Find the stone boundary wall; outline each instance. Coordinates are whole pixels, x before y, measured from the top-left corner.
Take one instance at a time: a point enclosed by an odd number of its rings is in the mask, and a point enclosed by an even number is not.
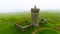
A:
[[[32,24],[22,27],[21,25],[17,24],[15,24],[16,28],[23,32],[27,30],[32,27]]]

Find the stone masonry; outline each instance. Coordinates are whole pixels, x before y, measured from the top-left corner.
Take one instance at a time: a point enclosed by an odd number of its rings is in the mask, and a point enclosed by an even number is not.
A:
[[[39,10],[38,7],[37,9],[35,5],[34,8],[31,8],[31,21],[34,26],[39,26]]]

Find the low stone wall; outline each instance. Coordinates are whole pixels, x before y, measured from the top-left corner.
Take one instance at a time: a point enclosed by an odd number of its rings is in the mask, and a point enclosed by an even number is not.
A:
[[[23,32],[32,27],[32,24],[22,27],[21,25],[17,24],[15,24],[16,28]]]

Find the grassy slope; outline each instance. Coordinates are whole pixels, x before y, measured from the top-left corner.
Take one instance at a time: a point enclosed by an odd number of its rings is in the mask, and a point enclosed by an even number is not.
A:
[[[46,30],[39,31],[35,34],[59,34],[57,32],[53,30],[45,29]]]
[[[20,22],[18,23],[22,23],[27,19],[27,21],[30,17],[30,15],[26,13],[24,14],[25,13],[21,14],[6,14],[0,15],[0,34],[31,34],[33,32],[34,28],[35,27],[33,27],[26,31],[24,33],[20,31],[15,27],[15,23]],[[28,16],[29,17],[27,17],[27,16]]]
[[[25,32],[23,33],[18,30],[14,25],[14,23],[8,22],[4,23],[0,23],[0,34],[31,34],[34,29],[34,27],[33,27]]]
[[[15,25],[16,22],[24,23],[22,22],[26,20],[26,17],[28,21],[31,17],[29,12],[29,14],[27,13],[22,13],[20,14],[13,14],[9,15],[11,14],[5,15],[0,15],[0,34],[31,34],[33,32],[34,28],[34,27],[27,31],[23,33],[16,29],[14,25]],[[60,15],[59,17],[60,14],[53,12],[40,12],[40,19],[39,17],[40,20],[45,18],[45,19],[49,20],[46,22],[49,23],[49,22],[57,25],[58,23],[60,26]],[[47,27],[49,27],[48,25]]]

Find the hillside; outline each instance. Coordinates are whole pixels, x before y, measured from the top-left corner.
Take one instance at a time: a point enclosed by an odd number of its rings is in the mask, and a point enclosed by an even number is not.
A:
[[[39,19],[41,23],[41,19],[46,19],[47,20],[46,25],[45,23],[42,27],[42,25],[39,27],[33,27],[30,29],[24,32],[24,33],[20,31],[15,27],[15,23],[20,22],[18,23],[22,23],[20,24],[24,23],[25,20],[28,20],[30,23],[31,14],[29,13],[24,13],[12,14],[1,14],[0,17],[0,34],[32,34],[34,32],[35,33],[36,33],[39,31],[45,29],[43,28],[50,29],[52,29],[58,31],[56,32],[60,32],[60,28],[59,30],[60,26],[60,13],[58,12],[53,12],[41,11],[39,15]],[[50,31],[51,30],[49,30],[49,31]],[[35,31],[36,31],[37,32],[35,32]],[[39,34],[40,33],[38,33],[38,34]],[[47,33],[46,32],[46,34],[47,34]]]

